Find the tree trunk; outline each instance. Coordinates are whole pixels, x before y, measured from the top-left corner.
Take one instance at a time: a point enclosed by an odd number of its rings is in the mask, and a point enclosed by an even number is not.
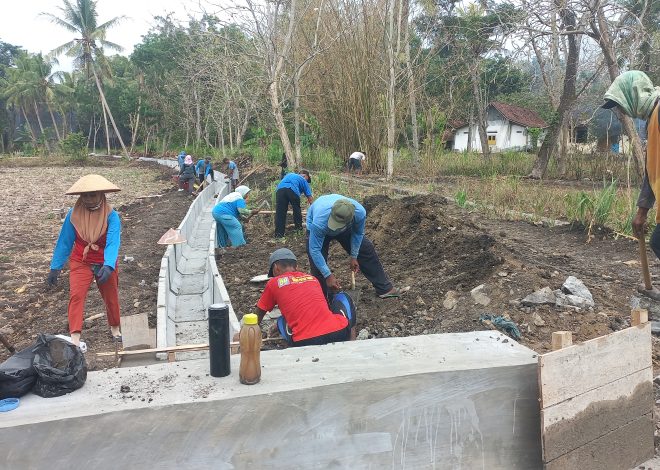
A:
[[[195,102],[195,108],[196,116],[195,127],[196,131],[195,134],[196,138],[195,145],[199,145],[201,138],[201,112],[200,105],[196,88],[193,88],[193,95]]]
[[[141,109],[141,96],[139,96],[138,99],[137,115],[135,119],[135,124],[133,128],[131,130],[131,143],[130,152],[132,155],[137,138],[137,136],[139,128]]]
[[[543,142],[531,173],[529,176],[535,179],[539,179],[543,178],[547,170],[548,164],[554,152],[556,151],[561,134],[566,122],[568,114],[571,110],[576,100],[576,87],[580,48],[578,34],[570,32],[576,30],[576,24],[575,13],[567,9],[562,9],[560,15],[566,27],[566,31],[570,33],[566,35],[568,43],[568,53],[566,59],[566,68],[562,92],[557,110],[558,116],[557,122],[551,127]]]
[[[481,95],[480,82],[480,75],[479,58],[476,58],[472,69],[471,78],[475,103],[477,110],[477,121],[482,154],[485,159],[490,158],[490,149],[488,143],[486,108]]]
[[[294,76],[293,88],[294,90],[294,134],[295,158],[298,166],[302,166],[302,152],[301,147],[300,124],[300,78],[302,67],[299,67]]]
[[[61,143],[61,136],[57,125],[54,116],[50,103],[46,101],[47,106],[56,134],[59,143],[60,141]]]
[[[296,10],[297,0],[291,0],[289,8],[289,14],[287,30],[283,43],[281,51],[277,56],[275,62],[275,66],[271,73],[271,81],[268,88],[271,103],[271,107],[284,151],[286,155],[289,168],[293,170],[298,167],[291,145],[284,121],[283,112],[283,106],[280,102],[279,91],[283,67],[291,49],[292,39],[296,23]],[[273,18],[272,21],[279,21],[279,18]]]
[[[107,155],[109,156],[111,153],[110,141],[108,124],[107,121],[107,116],[105,107],[102,104],[103,118],[105,128],[105,132],[107,147]]]
[[[395,56],[395,14],[396,0],[388,0],[387,17],[387,28],[386,45],[388,61],[388,72],[387,105],[387,148],[386,179],[391,179],[393,173],[396,133],[396,102],[395,98],[396,88],[396,61],[399,55]]]
[[[114,130],[126,157],[130,159],[130,156],[125,145],[116,125],[114,118],[110,110],[103,92],[102,87],[94,66],[91,67],[99,93],[102,102],[102,106],[106,109]]]
[[[35,100],[33,100],[33,104],[38,123],[40,130],[42,138],[43,137],[46,148],[49,154],[51,153],[51,149],[49,141],[44,129],[40,116],[37,104]]]
[[[612,41],[602,5],[600,5],[596,13],[597,17],[597,24],[593,20],[590,24],[594,34],[593,36],[599,44],[603,53],[607,65],[610,78],[612,81],[620,74],[620,70],[614,50]],[[630,142],[635,159],[636,170],[639,177],[641,177],[644,171],[646,160],[643,148],[638,134],[636,131],[632,118],[621,112],[617,107],[615,111],[624,131]]]
[[[411,122],[412,142],[413,164],[419,165],[419,132],[417,118],[417,105],[415,79],[413,71],[411,58],[410,37],[409,14],[410,0],[405,0],[404,5],[405,9],[403,17],[403,26],[405,29],[404,44],[405,50],[405,62],[408,84],[408,93]]]
[[[29,120],[25,110],[24,106],[21,105],[20,108],[27,124],[35,150],[38,144],[37,141],[36,136]]]

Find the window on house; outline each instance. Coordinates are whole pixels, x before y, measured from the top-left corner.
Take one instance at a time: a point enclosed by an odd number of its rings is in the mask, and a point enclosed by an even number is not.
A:
[[[496,136],[494,135],[488,135],[488,145],[491,146],[495,146],[496,144]]]

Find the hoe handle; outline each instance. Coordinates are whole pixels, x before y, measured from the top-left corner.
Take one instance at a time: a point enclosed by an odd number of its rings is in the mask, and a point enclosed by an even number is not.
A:
[[[646,245],[644,237],[638,238],[639,246],[640,260],[644,282],[645,288],[647,290],[651,290],[653,287],[649,270],[647,256]]]

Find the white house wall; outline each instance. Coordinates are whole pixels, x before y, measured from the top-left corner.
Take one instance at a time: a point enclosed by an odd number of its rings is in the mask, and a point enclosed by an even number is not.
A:
[[[487,134],[496,136],[496,142],[495,146],[491,146],[491,150],[495,151],[499,151],[511,149],[522,149],[528,145],[528,135],[525,127],[511,122],[506,119],[494,108],[488,108],[488,119]],[[453,149],[457,151],[465,151],[468,147],[468,137],[469,129],[467,125],[456,130]],[[479,130],[476,124],[473,129],[472,149],[476,151],[481,151],[481,144]]]

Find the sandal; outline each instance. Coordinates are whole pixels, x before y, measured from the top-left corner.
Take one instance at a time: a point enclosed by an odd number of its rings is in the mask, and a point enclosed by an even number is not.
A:
[[[399,298],[410,290],[410,286],[405,286],[407,287],[400,288],[396,288],[392,289],[390,292],[383,294],[377,296],[382,299],[393,298]]]

